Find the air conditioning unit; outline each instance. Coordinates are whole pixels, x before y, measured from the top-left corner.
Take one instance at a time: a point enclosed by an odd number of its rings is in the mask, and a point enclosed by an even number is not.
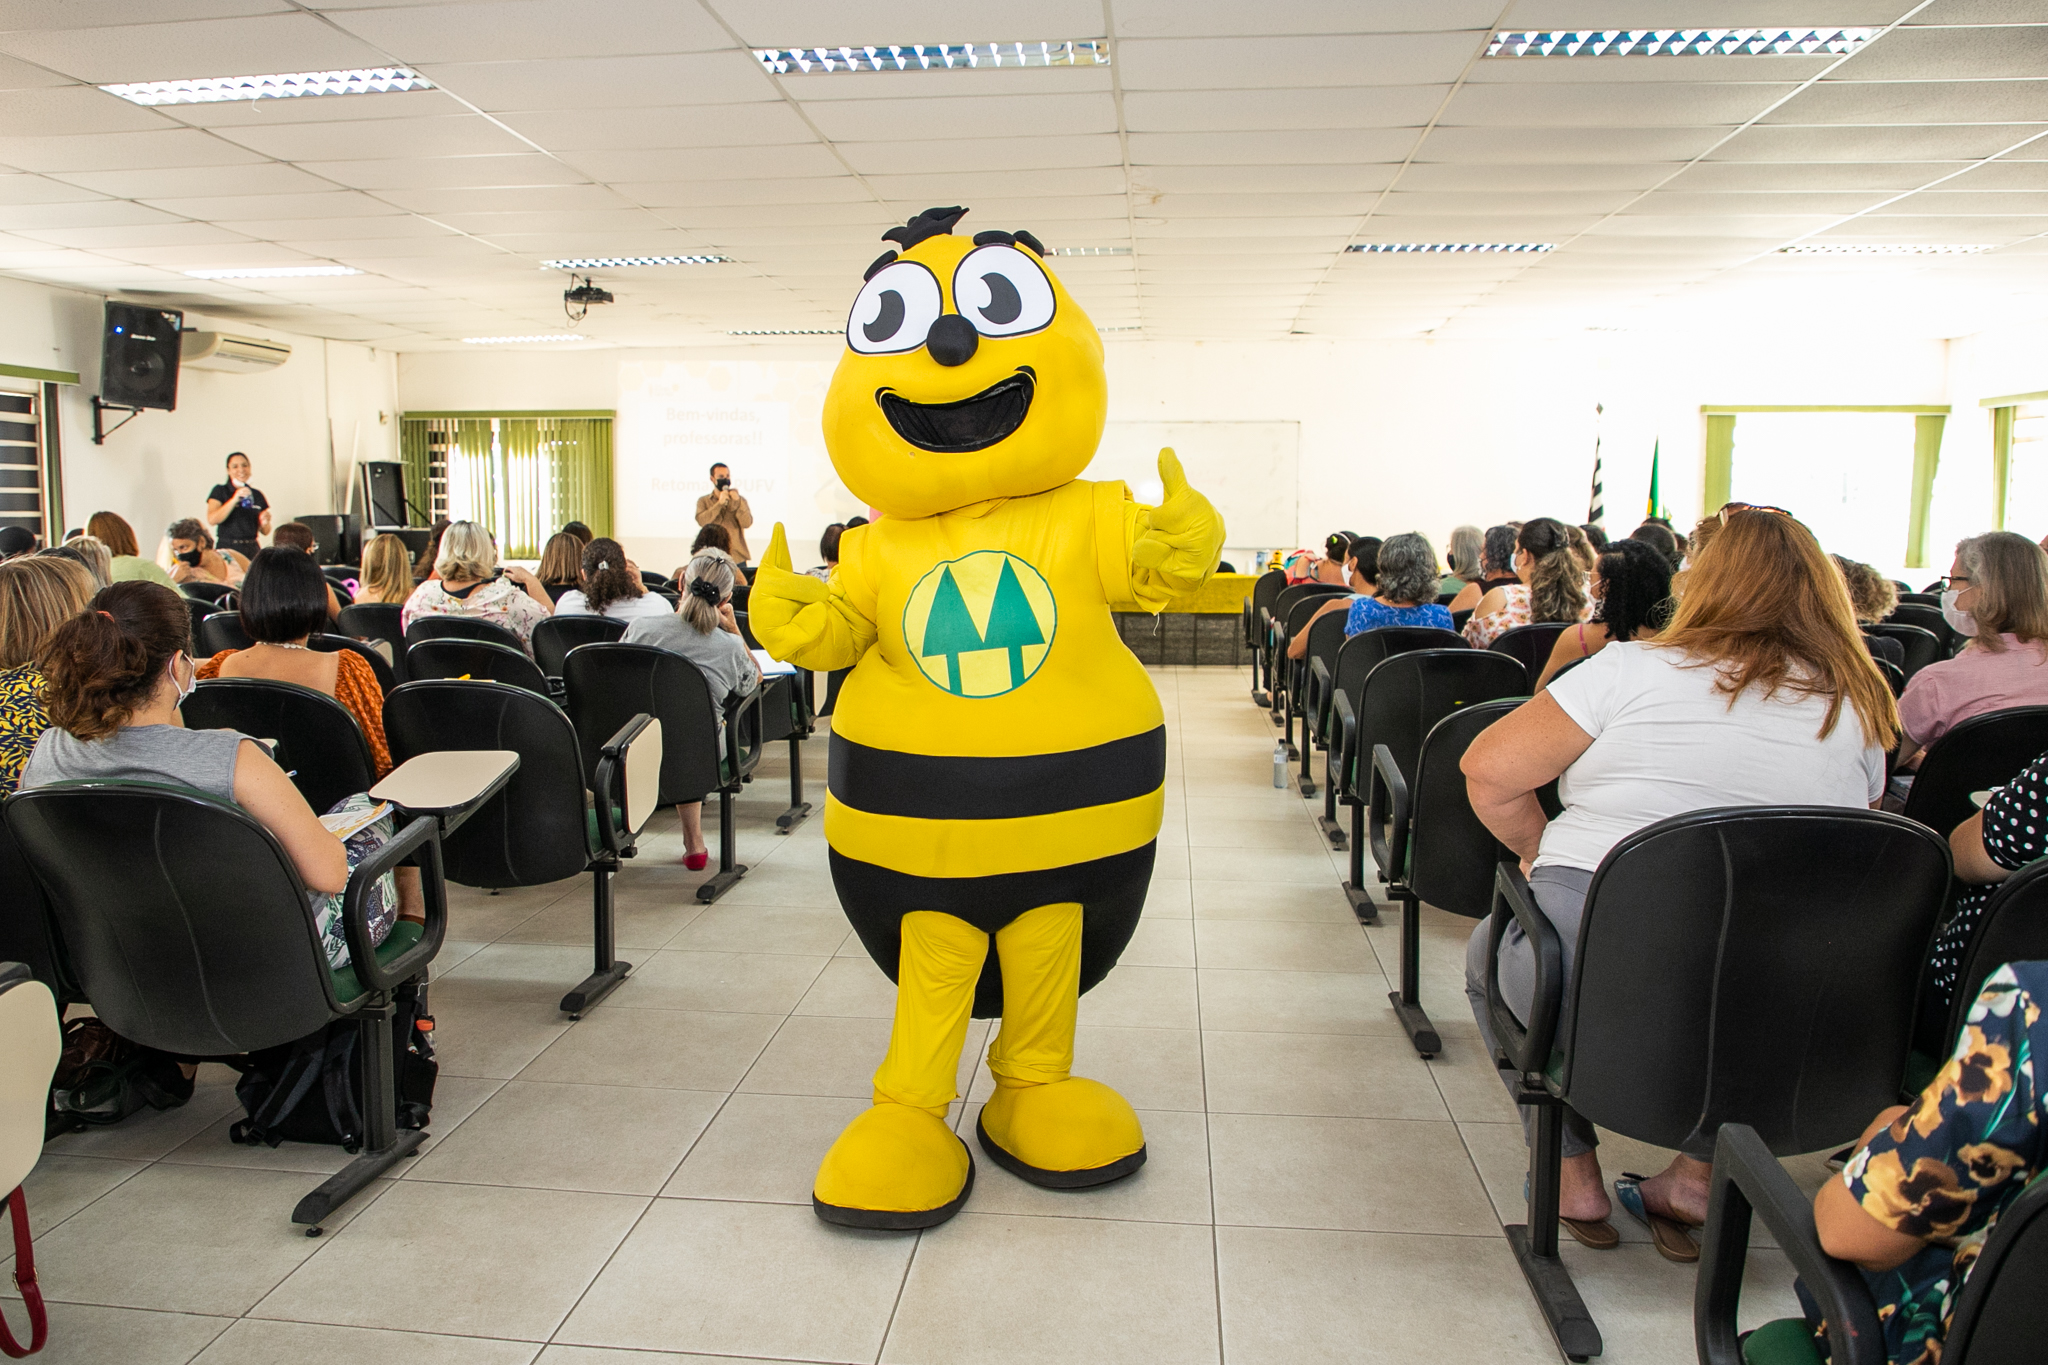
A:
[[[269,370],[283,364],[290,357],[292,349],[288,343],[210,331],[185,331],[181,339],[181,366],[237,373],[248,373]]]

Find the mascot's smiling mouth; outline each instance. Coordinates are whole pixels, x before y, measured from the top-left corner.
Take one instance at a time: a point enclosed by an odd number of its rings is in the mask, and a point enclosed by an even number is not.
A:
[[[907,399],[886,388],[877,392],[876,399],[893,429],[908,443],[933,453],[964,453],[977,451],[1000,443],[1019,428],[1029,412],[1035,390],[1035,372],[1028,366],[969,398],[938,404],[922,404]]]

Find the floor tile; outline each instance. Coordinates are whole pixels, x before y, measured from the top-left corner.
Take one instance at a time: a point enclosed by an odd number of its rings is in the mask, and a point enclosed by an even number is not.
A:
[[[1209,1224],[1212,1216],[1206,1117],[1199,1113],[1139,1109],[1138,1114],[1146,1139],[1147,1161],[1136,1173],[1107,1185],[1079,1190],[1055,1190],[1036,1186],[1008,1173],[986,1156],[974,1136],[980,1105],[972,1104],[962,1131],[973,1150],[978,1171],[969,1206],[977,1213]]]
[[[1082,1024],[1169,1028],[1196,1028],[1199,1021],[1196,999],[1195,973],[1189,969],[1135,966],[1118,967],[1080,999],[1078,1017]]]
[[[1377,971],[1367,974],[1202,968],[1199,975],[1201,1021],[1204,1028],[1244,1032],[1292,1032],[1407,1036],[1387,1002],[1387,982]]]
[[[793,1015],[785,1023],[738,1087],[742,1092],[813,1095],[865,1099],[872,1098],[874,1073],[887,1051],[892,1021],[883,1019],[854,1019]],[[987,1033],[986,1021],[970,1021],[958,1066],[957,1088],[966,1094]]]
[[[506,999],[499,983],[469,979],[435,982],[431,989],[436,1020],[435,1047],[442,1074],[505,1080],[517,1074],[571,1028],[554,1000],[527,998]]]
[[[780,953],[825,956],[834,953],[852,929],[837,905],[807,908],[722,902],[708,907],[677,935],[669,947],[697,951]]]
[[[863,1232],[824,1225],[808,1207],[679,1199],[656,1200],[555,1337],[561,1343],[839,1362],[871,1362],[879,1352],[916,1238],[902,1234]]]
[[[399,1182],[349,1226],[321,1241],[317,1256],[266,1297],[249,1316],[271,1319],[539,1341],[553,1333],[650,1201],[617,1195],[406,1181]]]
[[[53,1298],[46,1304],[49,1320],[49,1335],[44,1351],[30,1358],[38,1365],[185,1365],[234,1322],[233,1318],[174,1312],[149,1311],[59,1302]],[[0,1307],[25,1340],[26,1311],[10,1284],[8,1296],[0,1298]],[[52,1294],[44,1276],[44,1294]]]
[[[638,1007],[752,1013],[787,1013],[802,998],[825,964],[826,958],[763,953],[693,952],[669,949],[652,954],[602,1007]]]
[[[404,1178],[412,1180],[651,1195],[661,1188],[717,1109],[724,1096],[699,1091],[585,1084],[546,1084],[517,1080],[509,1082],[433,1151],[409,1164]]]
[[[239,1117],[242,1111],[231,1084],[233,1074],[224,1068],[202,1067],[201,1077],[213,1083],[197,1085],[191,1100],[181,1107],[163,1111],[143,1110],[117,1124],[62,1134],[49,1140],[44,1150],[57,1154],[141,1161],[155,1160],[178,1147],[223,1116],[231,1113]],[[228,1080],[208,1074],[217,1071],[226,1073]]]
[[[1149,884],[1143,912],[1144,919],[1165,919],[1184,920],[1191,917],[1190,884],[1186,879],[1155,877]]]
[[[1217,1220],[1224,1224],[1498,1236],[1499,1223],[1453,1123],[1369,1119],[1211,1114],[1210,1137]]]
[[[745,1074],[783,1022],[781,1015],[647,1009],[620,1010],[600,1008],[571,1028],[521,1071],[519,1080],[713,1091],[730,1091]]]
[[[1119,959],[1119,966],[1141,966],[1191,968],[1195,966],[1192,921],[1188,919],[1149,917],[1141,920]]]
[[[243,1319],[237,1322],[198,1357],[195,1365],[278,1365],[282,1362],[404,1362],[408,1365],[530,1365],[537,1351],[534,1343],[336,1326]]]
[[[673,1197],[798,1204],[808,1207],[817,1170],[825,1154],[844,1127],[871,1106],[869,1098],[760,1094],[732,1094],[661,1193]]]
[[[1202,1035],[1208,1106],[1214,1112],[1323,1115],[1396,1119],[1448,1119],[1450,1115],[1425,1064],[1404,1036],[1212,1031]]]
[[[32,1236],[41,1239],[48,1231],[147,1167],[141,1162],[71,1156],[47,1149],[23,1183]]]
[[[1355,927],[1357,921],[1339,884],[1334,879],[1326,885],[1221,881],[1198,877],[1191,885],[1194,916],[1199,920],[1237,919],[1286,921]]]
[[[534,1365],[805,1365],[801,1362],[777,1361],[756,1357],[734,1357],[575,1346],[553,1345],[544,1348]]]
[[[1213,919],[1197,919],[1195,925],[1197,960],[1201,967],[1291,971],[1368,972],[1378,970],[1378,962],[1356,925]]]
[[[896,1000],[896,985],[863,951],[858,957],[833,957],[795,1008],[795,1014],[847,1017],[893,1018]]]
[[[622,886],[615,891],[614,938],[618,951],[630,959],[633,953],[651,951],[666,945],[704,909],[689,895],[680,893],[658,899],[632,895]],[[593,916],[589,897],[568,896],[527,919],[503,936],[502,943],[541,943],[582,946],[586,953],[593,940]]]

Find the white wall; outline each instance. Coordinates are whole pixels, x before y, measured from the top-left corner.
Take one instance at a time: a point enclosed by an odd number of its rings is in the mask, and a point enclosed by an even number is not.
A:
[[[147,554],[172,518],[202,513],[207,491],[220,480],[228,451],[247,452],[278,521],[300,514],[339,510],[336,482],[347,480],[349,457],[397,459],[397,367],[394,353],[294,334],[260,323],[184,314],[187,328],[224,330],[289,342],[292,358],[274,371],[248,375],[183,369],[175,412],[146,411],[100,446],[92,444],[89,396],[97,391],[103,297],[0,278],[0,363],[77,371],[82,383],[61,389],[64,512],[68,526],[80,526],[94,510],[113,510],[131,521]]]

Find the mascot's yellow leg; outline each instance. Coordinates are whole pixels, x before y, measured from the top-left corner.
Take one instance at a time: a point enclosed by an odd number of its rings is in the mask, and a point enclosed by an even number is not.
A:
[[[962,1206],[972,1185],[973,1163],[965,1145],[946,1124],[977,981],[986,958],[988,935],[952,915],[918,910],[902,917],[896,1014],[889,1051],[874,1079],[874,1106],[846,1127],[823,1160],[814,1187],[813,1208],[824,1221],[858,1227],[906,1230],[934,1226],[947,1220]]]
[[[997,1090],[982,1110],[977,1136],[989,1158],[1023,1179],[1052,1188],[1079,1188],[1106,1183],[1134,1172],[1145,1160],[1145,1139],[1137,1116],[1121,1095],[1099,1082],[1070,1075],[1077,1013],[1083,914],[1080,904],[1064,903],[1035,908],[996,933],[1003,982],[1004,1012],[1000,1033],[988,1052]]]

